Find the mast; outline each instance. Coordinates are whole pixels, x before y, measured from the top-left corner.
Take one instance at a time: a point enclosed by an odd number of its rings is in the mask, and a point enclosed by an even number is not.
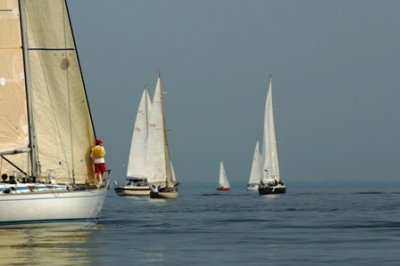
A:
[[[23,61],[24,69],[25,83],[27,102],[28,121],[29,129],[29,139],[31,152],[30,153],[31,165],[32,169],[30,174],[35,177],[39,177],[39,173],[40,169],[37,164],[38,160],[37,159],[37,151],[36,146],[34,125],[33,118],[32,90],[30,74],[29,67],[28,53],[27,40],[26,27],[25,29],[26,24],[25,9],[25,0],[19,0],[20,25],[21,35],[21,39],[23,54]]]

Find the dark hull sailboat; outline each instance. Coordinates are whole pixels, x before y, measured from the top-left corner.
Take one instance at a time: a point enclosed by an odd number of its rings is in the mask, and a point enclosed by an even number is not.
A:
[[[281,184],[277,184],[279,185],[272,185],[274,186],[266,185],[260,185],[258,186],[258,190],[260,195],[278,194],[281,194],[286,193],[286,186]]]

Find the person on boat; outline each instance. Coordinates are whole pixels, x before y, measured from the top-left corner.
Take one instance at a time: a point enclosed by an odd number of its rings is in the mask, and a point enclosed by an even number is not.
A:
[[[95,176],[97,183],[98,186],[102,185],[103,181],[103,177],[106,170],[105,155],[105,150],[103,146],[103,142],[100,138],[96,140],[96,145],[92,148],[91,153],[91,157],[94,162],[94,168]]]
[[[6,174],[2,174],[1,179],[2,177],[2,183],[8,183],[7,178],[8,180],[8,175]]]
[[[153,183],[152,188],[153,193],[154,192],[158,192],[159,185],[157,188]]]
[[[17,184],[17,183],[14,176],[10,176],[9,179],[9,184]]]

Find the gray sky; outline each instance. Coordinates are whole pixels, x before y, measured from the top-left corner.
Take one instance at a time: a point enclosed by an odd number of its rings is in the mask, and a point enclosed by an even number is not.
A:
[[[230,180],[247,182],[255,143],[262,135],[263,114],[268,76],[273,75],[275,116],[281,172],[286,183],[308,180],[377,180],[392,181],[399,178],[400,138],[400,1],[350,0],[325,1],[311,0],[274,1],[266,0],[167,0],[68,0],[69,7],[97,134],[105,143],[108,164],[117,180],[124,180],[134,120],[140,95],[144,86],[149,85],[153,93],[158,67],[161,72],[166,93],[165,100],[170,150],[178,178],[182,183],[194,181],[211,181],[217,184],[219,161],[223,160]]]

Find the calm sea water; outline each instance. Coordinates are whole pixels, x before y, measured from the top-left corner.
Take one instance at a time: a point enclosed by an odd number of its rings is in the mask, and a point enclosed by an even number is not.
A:
[[[77,224],[69,223],[27,228],[0,228],[0,265],[265,265],[400,265],[400,187],[384,188],[368,187],[355,189],[348,187],[321,188],[301,186],[289,186],[287,195],[259,196],[257,192],[249,192],[241,187],[234,187],[231,191],[217,194],[213,185],[182,186],[179,199],[169,201],[119,197],[110,189],[98,223]]]

